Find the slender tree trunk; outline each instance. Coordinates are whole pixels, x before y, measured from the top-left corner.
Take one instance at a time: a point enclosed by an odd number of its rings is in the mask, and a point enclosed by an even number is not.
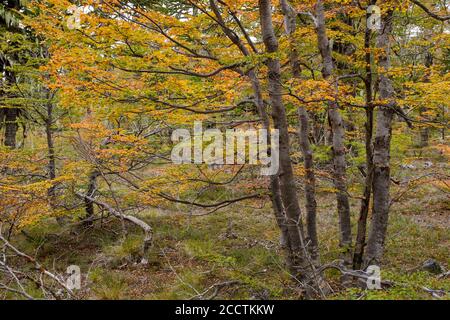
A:
[[[333,146],[332,144],[333,156],[334,172],[333,176],[334,184],[337,190],[337,208],[339,217],[340,233],[340,245],[343,250],[343,258],[348,266],[351,262],[352,238],[350,212],[350,209],[347,190],[346,173],[346,166],[344,140],[344,130],[342,118],[339,113],[337,104],[335,102],[331,102],[328,110],[333,134]]]
[[[298,111],[299,129],[299,137],[301,150],[304,158],[304,167],[306,175],[305,187],[307,239],[309,252],[310,251],[312,260],[318,265],[319,263],[319,254],[317,233],[316,216],[315,179],[313,160],[313,155],[309,141],[309,123],[308,114],[304,106],[300,105],[297,110]],[[296,29],[296,20],[297,14],[286,0],[281,0],[280,2],[284,16],[286,33],[290,39],[290,60],[293,77],[300,78],[301,72],[298,54],[294,44],[294,40],[292,36]]]
[[[17,144],[16,141],[17,132],[19,127],[17,121],[20,113],[19,109],[15,108],[10,108],[8,107],[3,109],[4,118],[5,124],[4,141],[4,145],[15,149]],[[7,69],[12,66],[8,59],[3,59],[2,63],[2,67],[0,71],[4,74],[4,79],[3,81],[5,86],[10,86],[14,84],[16,80],[15,81],[15,76],[13,72]]]
[[[85,210],[86,214],[84,218],[85,222],[85,226],[90,226],[93,224],[92,219],[94,217],[95,211],[94,206],[94,202],[90,199],[93,198],[97,189],[97,181],[96,183],[97,178],[100,174],[97,170],[93,170],[89,176],[89,178],[88,187],[86,195],[89,196],[84,198],[85,206]]]
[[[304,165],[306,176],[305,190],[306,210],[306,222],[308,238],[311,243],[310,250],[313,261],[318,265],[320,260],[318,242],[316,217],[317,213],[316,206],[317,208],[316,197],[315,178],[313,158],[313,153],[309,143],[308,135],[309,131],[308,120],[308,114],[303,107],[299,107],[298,109],[300,145],[304,156]]]
[[[48,154],[48,176],[50,180],[54,180],[56,177],[56,169],[55,152],[53,136],[53,131],[52,127],[53,123],[53,104],[48,102],[47,107],[47,117],[45,120],[45,127],[47,144]],[[48,193],[51,202],[53,203],[53,199],[55,194],[54,190],[54,186],[49,188]]]
[[[5,126],[4,141],[4,145],[13,148],[17,147],[16,146],[16,137],[18,129],[18,125],[17,121],[18,115],[18,109],[14,108],[5,108]]]
[[[45,128],[47,144],[47,154],[48,162],[47,166],[48,170],[48,179],[53,181],[56,177],[56,160],[54,144],[54,140],[53,133],[54,131],[52,127],[53,123],[53,111],[54,105],[50,102],[46,105],[47,113],[46,117],[42,117],[45,124]],[[56,198],[55,190],[56,186],[52,185],[47,191],[48,196],[50,205],[53,209],[55,206]],[[60,226],[63,226],[65,221],[64,217],[58,216],[57,215],[56,220]]]
[[[367,221],[370,205],[370,201],[372,192],[373,174],[373,149],[372,145],[373,125],[373,109],[367,105],[366,116],[366,159],[367,167],[363,197],[361,204],[359,216],[353,261],[353,268],[356,270],[361,268],[362,261],[364,253],[364,249],[366,244],[366,239]]]
[[[429,144],[430,129],[429,127],[425,127],[420,129],[420,147],[427,147]],[[422,112],[424,111],[420,110],[421,113],[424,113]]]
[[[373,147],[372,143],[373,131],[373,106],[371,105],[373,97],[372,88],[372,65],[371,44],[370,42],[372,33],[370,28],[366,25],[365,38],[365,48],[366,52],[365,56],[366,70],[365,84],[366,92],[366,112],[365,135],[366,165],[367,166],[366,171],[364,191],[360,209],[358,224],[353,261],[353,268],[357,270],[361,268],[365,245],[366,245],[366,238],[367,220],[370,206],[370,202],[372,191],[373,169]],[[366,16],[366,21],[368,21],[370,15],[368,12]]]
[[[430,131],[430,127],[425,124],[424,127],[420,128],[420,141],[419,143],[420,147],[426,147],[429,145]],[[431,68],[433,64],[433,57],[431,53],[427,52],[426,54],[424,63],[427,70],[424,77],[423,81],[426,83],[430,82]],[[421,118],[423,118],[425,121],[427,116],[423,113],[427,112],[425,107],[421,107],[419,110]]]
[[[394,111],[392,107],[384,107],[377,111],[377,124],[374,143],[374,152],[373,197],[373,208],[372,221],[369,234],[366,255],[364,259],[365,266],[372,264],[379,264],[383,255],[385,239],[387,230],[390,201],[389,186],[390,188],[390,147],[392,128],[392,123]],[[390,43],[389,38],[392,31],[392,11],[389,11],[383,18],[382,28],[377,38],[377,46],[382,52],[379,58],[379,66],[382,70],[379,76],[379,89],[380,99],[393,101],[394,97],[394,90],[392,82],[386,73],[390,67]]]
[[[291,260],[290,245],[287,226],[286,218],[281,196],[280,185],[278,175],[274,175],[270,177],[270,189],[272,205],[277,224],[281,232],[281,242],[283,249],[286,253],[286,263],[289,268],[291,268],[293,263]],[[271,145],[270,124],[270,120],[265,107],[260,83],[254,70],[250,70],[248,74],[252,84],[253,91],[255,95],[255,100],[259,114],[262,120],[264,129],[267,129],[267,142],[269,146]]]
[[[282,100],[281,71],[279,59],[269,58],[266,63],[268,68],[269,96],[272,108],[272,117],[274,122],[275,128],[279,130],[280,140],[279,150],[280,166],[280,170],[279,174],[281,195],[286,213],[290,248],[292,255],[292,270],[293,274],[306,284],[306,288],[310,286],[317,289],[317,283],[310,282],[316,278],[311,259],[305,246],[303,226],[301,219],[301,212],[298,200],[292,166],[290,155],[290,149],[287,119],[285,109]],[[271,6],[270,0],[259,0],[259,7],[261,27],[264,44],[268,53],[276,53],[278,50],[278,42],[273,28]],[[308,289],[307,290],[307,295],[311,294]]]
[[[55,153],[52,124],[53,126],[53,104],[49,103],[47,106],[47,117],[45,125],[46,125],[46,133],[48,152],[48,162],[49,178],[52,180],[56,178],[56,172]]]
[[[345,130],[337,102],[331,101],[328,106],[328,115],[332,132],[332,139],[333,161],[334,166],[333,177],[334,184],[337,190],[337,206],[339,218],[340,232],[340,245],[343,249],[343,258],[346,265],[351,265],[351,253],[352,241],[351,222],[350,209],[347,190],[345,150],[344,141]],[[322,75],[324,79],[329,79],[333,73],[334,67],[332,56],[332,52],[329,40],[326,33],[325,17],[323,4],[321,0],[318,0],[316,4],[316,24],[319,50],[323,59]]]
[[[270,179],[270,187],[271,199],[275,217],[281,232],[281,241],[283,249],[286,251],[286,262],[289,268],[293,265],[290,250],[290,245],[285,212],[281,196],[279,176],[274,174]],[[265,104],[263,98],[261,86],[260,82],[254,69],[250,69],[246,74],[250,80],[255,98],[255,103],[257,107],[258,113],[261,118],[264,127],[267,131],[267,142],[269,146],[271,145],[270,124],[270,120],[266,110]],[[219,25],[224,33],[230,40],[241,52],[245,56],[249,56],[250,52],[235,32],[228,28],[217,5],[215,0],[209,0],[210,5]]]
[[[312,130],[313,135],[312,136],[313,140],[313,144],[317,145],[321,145],[325,144],[326,141],[325,136],[326,128],[325,130],[326,125],[324,124],[323,117],[321,113],[311,113],[310,119],[311,117],[313,127]]]

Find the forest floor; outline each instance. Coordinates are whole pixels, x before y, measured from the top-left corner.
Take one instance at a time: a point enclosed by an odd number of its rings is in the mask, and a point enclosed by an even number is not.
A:
[[[110,218],[98,221],[89,229],[61,227],[52,219],[35,227],[28,228],[15,242],[25,252],[34,253],[37,259],[50,269],[54,268],[62,274],[68,265],[79,265],[83,274],[82,287],[77,296],[84,299],[182,299],[211,298],[234,299],[299,299],[300,294],[293,280],[284,267],[279,242],[279,234],[268,203],[264,209],[237,206],[202,217],[194,217],[175,211],[147,210],[139,216],[154,228],[154,245],[149,254],[149,262],[145,265],[139,263],[142,238],[141,230],[127,225],[128,234],[124,239],[121,234],[121,223]],[[326,276],[334,290],[329,299],[435,299],[427,289],[442,290],[442,299],[450,299],[450,277],[439,277],[420,268],[426,259],[435,259],[445,271],[450,267],[450,200],[447,192],[428,178],[436,174],[448,174],[448,163],[434,163],[429,169],[423,160],[413,164],[415,169],[398,167],[393,175],[397,182],[392,184],[393,199],[385,255],[381,271],[382,280],[392,280],[396,285],[384,290],[367,290],[343,287],[339,282],[340,274],[335,271],[326,271]],[[318,192],[318,224],[320,239],[321,261],[328,263],[339,258],[337,219],[333,193]],[[352,201],[353,222],[356,223],[360,200],[355,197]],[[405,180],[409,181],[408,188],[401,184]]]

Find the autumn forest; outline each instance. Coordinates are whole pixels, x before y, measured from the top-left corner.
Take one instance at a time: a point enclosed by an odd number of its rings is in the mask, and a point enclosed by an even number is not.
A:
[[[450,145],[448,132],[450,115],[450,0],[0,0],[0,300],[39,299],[252,300],[354,300],[377,299],[402,300],[450,300]]]

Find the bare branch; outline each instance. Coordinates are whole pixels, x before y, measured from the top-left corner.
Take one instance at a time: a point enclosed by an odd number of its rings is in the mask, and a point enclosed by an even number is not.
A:
[[[121,214],[120,212],[108,204],[91,197],[80,192],[75,192],[76,196],[82,199],[86,199],[105,209],[118,218],[126,220],[140,227],[144,232],[143,255],[142,259],[142,263],[147,263],[145,256],[149,249],[152,245],[153,237],[153,231],[151,227],[147,223],[140,219],[134,216]]]
[[[426,6],[419,1],[417,0],[412,0],[410,1],[418,6],[426,13],[431,17],[437,20],[444,21],[446,21],[450,19],[450,15],[442,16],[439,15],[430,11]]]

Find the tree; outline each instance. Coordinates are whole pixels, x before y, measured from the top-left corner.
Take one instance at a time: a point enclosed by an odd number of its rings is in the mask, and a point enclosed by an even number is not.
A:
[[[20,17],[19,10],[23,10],[27,1],[15,0],[8,0],[0,4],[0,30],[2,30],[4,41],[9,41],[17,46],[13,51],[10,44],[8,49],[4,48],[0,54],[0,72],[4,75],[0,84],[2,96],[7,97],[14,98],[9,91],[10,87],[14,86],[17,80],[14,71],[14,65],[19,58],[20,52],[16,52],[20,47],[20,35],[26,32],[20,22]],[[11,105],[1,106],[0,111],[0,119],[5,128],[4,135],[4,145],[12,148],[16,148],[16,137],[19,126],[18,119],[22,112],[22,108],[17,108],[17,105]]]
[[[25,111],[30,136],[24,138],[23,149],[0,148],[0,208],[10,236],[18,229],[42,221],[45,217],[66,216],[88,230],[106,215],[119,219],[123,240],[127,235],[126,223],[132,223],[143,231],[141,261],[145,263],[153,240],[152,217],[143,219],[137,214],[153,208],[176,210],[192,217],[223,213],[228,208],[239,210],[241,205],[263,208],[269,203],[273,221],[279,232],[286,271],[306,298],[325,297],[328,290],[324,271],[332,268],[342,272],[344,281],[367,276],[363,270],[369,265],[382,263],[391,206],[398,197],[392,195],[391,184],[402,190],[404,182],[396,179],[399,164],[409,156],[404,150],[410,146],[400,138],[427,132],[427,142],[433,147],[433,135],[446,126],[448,66],[446,45],[449,39],[444,9],[425,2],[319,0],[315,1],[225,0],[147,1],[82,1],[74,11],[72,1],[62,0],[35,1],[21,20],[25,27],[2,34],[1,52],[13,63],[2,69],[11,79],[4,79],[2,106]],[[213,163],[197,158],[217,141],[204,139],[203,133],[185,139],[194,144],[194,157],[178,165],[169,158],[179,129],[188,132],[202,121],[201,129],[212,129],[221,136],[221,132],[265,128],[267,144],[275,146],[277,142],[269,133],[276,128],[280,133],[279,170],[269,177],[258,175],[261,163]],[[320,223],[332,220],[336,247],[320,255],[325,233]],[[373,31],[367,21],[371,16],[370,5],[379,5],[382,13],[382,29]],[[324,193],[335,199],[326,210],[317,212]],[[8,144],[14,146],[18,121],[14,120]],[[354,218],[350,209],[358,199],[359,219]],[[70,14],[80,15],[79,24],[69,24]],[[241,155],[233,146],[232,159]],[[357,221],[356,238],[351,232]],[[329,256],[340,261],[330,263]]]

